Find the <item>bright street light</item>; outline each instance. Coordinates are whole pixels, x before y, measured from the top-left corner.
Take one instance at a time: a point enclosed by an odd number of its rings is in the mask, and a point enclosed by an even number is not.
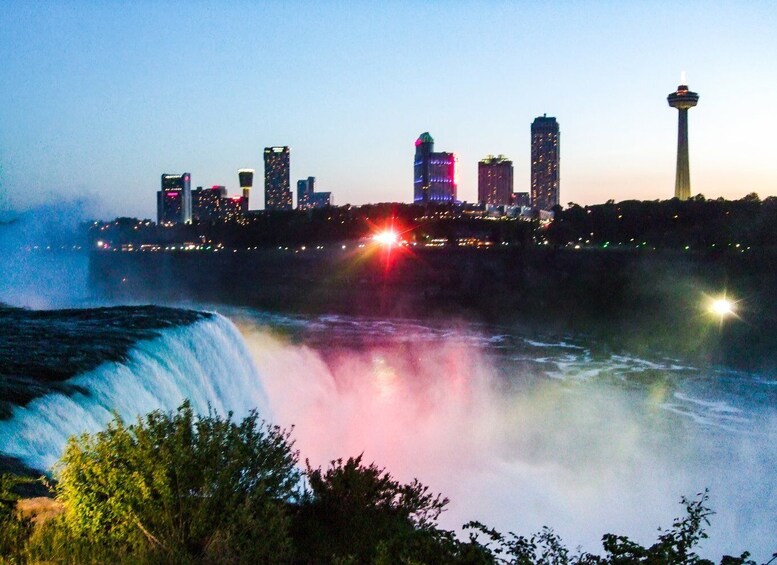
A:
[[[720,298],[712,301],[709,308],[711,312],[721,317],[724,317],[735,314],[734,308],[734,304],[726,298]]]

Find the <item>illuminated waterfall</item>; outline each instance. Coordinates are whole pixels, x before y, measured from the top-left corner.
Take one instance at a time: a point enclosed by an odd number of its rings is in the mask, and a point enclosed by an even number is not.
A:
[[[233,411],[239,418],[255,407],[265,420],[270,418],[264,387],[240,333],[226,318],[216,315],[191,325],[167,330],[158,338],[137,343],[126,361],[105,363],[94,370],[69,380],[68,384],[77,386],[82,391],[69,395],[57,393],[35,399],[25,407],[16,407],[10,420],[0,421],[0,452],[18,458],[33,468],[47,469],[58,459],[69,435],[102,430],[115,413],[128,422],[155,409],[174,410],[186,399],[190,400],[195,412],[206,413],[209,405],[221,414]]]

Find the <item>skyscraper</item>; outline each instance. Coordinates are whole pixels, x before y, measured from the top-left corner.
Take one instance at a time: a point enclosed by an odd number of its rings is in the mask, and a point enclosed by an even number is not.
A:
[[[246,206],[248,206],[250,193],[250,189],[252,188],[253,182],[254,173],[255,173],[254,169],[238,169],[239,180],[240,186],[242,190],[242,194],[246,202]]]
[[[307,177],[309,178],[297,181],[297,208],[301,210],[305,210],[311,207],[312,196],[315,191],[315,177]]]
[[[698,94],[689,90],[687,85],[682,84],[677,87],[677,91],[670,93],[667,98],[669,106],[678,109],[678,140],[676,173],[675,196],[681,200],[686,200],[690,198],[690,181],[688,147],[688,109],[696,106],[699,98]],[[683,76],[681,82],[686,82]]]
[[[220,211],[220,203],[222,199],[226,197],[226,187],[215,185],[210,188],[203,189],[201,186],[192,191],[192,213],[193,221],[203,223],[215,222],[219,219]]]
[[[157,220],[159,224],[170,223],[191,223],[192,219],[192,206],[190,176],[189,172],[180,174],[161,174],[161,190],[157,192]]]
[[[548,117],[544,115],[535,119],[531,126],[531,207],[541,210],[549,210],[559,203],[559,184],[560,179],[559,168],[560,160],[559,137],[559,126],[555,117]]]
[[[414,203],[452,203],[456,201],[455,164],[455,154],[445,152],[433,152],[434,140],[428,132],[423,132],[415,142],[416,148],[414,162]]]
[[[307,177],[309,178],[297,181],[297,208],[303,210],[327,207],[333,205],[332,192],[315,192],[315,177]]]
[[[493,206],[505,206],[510,205],[513,191],[513,163],[503,155],[496,157],[489,155],[478,162],[478,202]]]
[[[334,200],[330,191],[325,192],[314,192],[311,196],[310,207],[315,209],[318,208],[324,208],[330,206],[334,206]]]
[[[210,223],[234,220],[248,212],[248,199],[245,195],[228,197],[226,187],[219,185],[215,185],[209,188],[198,187],[192,191],[192,215],[194,221],[202,223]]]
[[[265,186],[265,210],[292,210],[292,193],[290,187],[290,148],[286,146],[277,146],[264,148]]]

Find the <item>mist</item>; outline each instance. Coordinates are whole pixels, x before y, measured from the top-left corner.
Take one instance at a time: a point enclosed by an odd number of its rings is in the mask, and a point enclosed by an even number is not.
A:
[[[0,221],[0,303],[16,306],[39,309],[68,307],[82,304],[90,297],[87,285],[88,259],[85,234],[80,225],[97,215],[99,206],[94,200],[73,200],[50,205],[45,205],[18,212],[4,212]]]
[[[326,466],[330,460],[364,453],[365,462],[374,461],[405,482],[415,478],[452,500],[440,523],[454,530],[469,520],[478,520],[502,530],[528,535],[547,525],[561,535],[567,547],[601,552],[601,536],[606,533],[624,534],[646,545],[656,541],[658,527],[670,528],[674,518],[685,514],[679,500],[710,488],[710,505],[716,513],[700,553],[711,557],[748,551],[764,559],[772,553],[777,507],[776,457],[772,447],[777,436],[777,415],[772,407],[752,405],[742,399],[708,401],[698,383],[680,383],[687,368],[613,356],[605,361],[574,363],[561,346],[554,357],[495,356],[481,345],[496,336],[480,336],[474,342],[468,329],[430,338],[420,326],[407,331],[401,342],[310,347],[242,318],[238,323],[258,367],[276,423],[294,427],[297,448],[313,467]],[[642,366],[668,374],[668,378],[650,378],[641,383],[625,382],[619,375]]]

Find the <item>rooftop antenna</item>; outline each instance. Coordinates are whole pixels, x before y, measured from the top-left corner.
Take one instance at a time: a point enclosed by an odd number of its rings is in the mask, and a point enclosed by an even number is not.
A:
[[[686,71],[682,70],[681,73],[680,84],[683,85],[687,85]]]

